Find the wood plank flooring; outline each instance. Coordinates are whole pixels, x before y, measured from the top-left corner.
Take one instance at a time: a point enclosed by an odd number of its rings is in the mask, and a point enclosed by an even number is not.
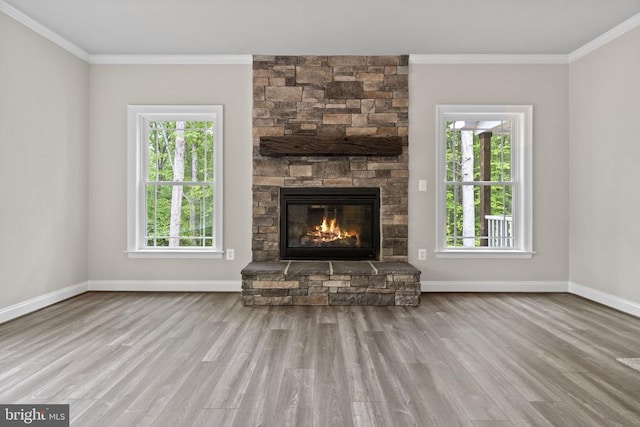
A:
[[[640,426],[640,373],[616,361],[617,357],[640,357],[640,320],[572,295],[564,294],[423,294],[421,307],[241,307],[239,294],[177,293],[87,293],[0,326],[0,403],[69,403],[73,426],[533,426]]]

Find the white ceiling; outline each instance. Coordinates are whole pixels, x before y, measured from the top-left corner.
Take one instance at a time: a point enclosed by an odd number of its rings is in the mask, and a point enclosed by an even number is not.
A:
[[[315,0],[0,0],[31,18],[92,55],[146,54],[150,55],[327,54],[568,54],[640,12],[640,0]]]

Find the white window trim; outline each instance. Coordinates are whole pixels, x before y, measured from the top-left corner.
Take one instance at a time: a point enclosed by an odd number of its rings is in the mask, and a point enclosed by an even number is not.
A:
[[[532,116],[533,107],[529,105],[436,105],[436,246],[435,254],[436,258],[497,258],[530,259],[533,255],[533,225],[532,202],[533,195],[532,154],[533,131]],[[513,202],[514,234],[516,245],[513,249],[479,247],[477,248],[450,248],[446,246],[446,190],[445,186],[446,166],[445,154],[446,122],[456,120],[505,120],[512,120],[516,144],[511,143],[512,159],[511,169],[513,184]]]
[[[125,251],[130,258],[208,258],[221,259],[224,253],[223,246],[223,135],[223,105],[128,105],[127,110],[128,127],[127,142],[127,250]],[[151,117],[157,120],[161,120],[165,117],[169,117],[173,120],[182,115],[187,120],[211,120],[212,116],[215,123],[214,130],[214,213],[213,221],[215,237],[214,244],[211,249],[199,248],[147,248],[144,243],[144,227],[146,214],[144,206],[143,175],[145,168],[147,154],[143,134],[143,119]]]

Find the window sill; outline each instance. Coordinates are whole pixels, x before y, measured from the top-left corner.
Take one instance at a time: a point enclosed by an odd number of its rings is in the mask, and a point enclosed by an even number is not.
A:
[[[449,258],[485,259],[532,259],[535,252],[531,251],[509,250],[486,250],[449,250],[435,251],[435,257],[444,259]]]
[[[125,252],[129,258],[148,258],[171,259],[222,259],[225,251],[214,251],[192,250],[182,250],[178,249],[176,250],[143,250],[125,251]]]

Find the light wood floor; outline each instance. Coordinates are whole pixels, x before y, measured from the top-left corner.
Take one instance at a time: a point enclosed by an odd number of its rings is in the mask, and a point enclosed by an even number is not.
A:
[[[577,426],[640,425],[640,373],[614,360],[618,357],[640,357],[640,320],[568,294],[424,294],[420,308],[380,307],[241,307],[239,294],[161,293],[88,293],[0,326],[0,403],[70,403],[73,426],[233,426],[368,426]]]

